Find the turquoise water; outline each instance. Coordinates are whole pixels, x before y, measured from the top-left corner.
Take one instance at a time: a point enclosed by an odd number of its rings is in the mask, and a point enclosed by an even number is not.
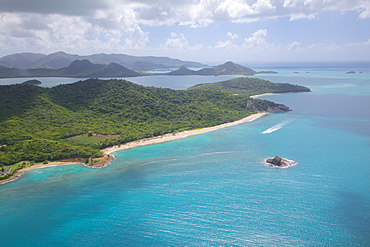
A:
[[[294,111],[281,114],[270,114],[255,121],[171,142],[127,150],[114,153],[116,159],[111,166],[101,169],[90,169],[77,165],[72,165],[28,171],[19,181],[0,186],[0,245],[5,246],[334,246],[370,246],[370,67],[354,68],[362,73],[346,75],[353,67],[340,67],[336,68],[300,68],[304,73],[295,73],[299,68],[283,67],[278,75],[259,75],[273,81],[306,85],[314,89],[312,93],[274,95],[263,98],[289,105]],[[264,164],[263,159],[277,155],[295,160],[299,165],[283,169],[273,168]]]

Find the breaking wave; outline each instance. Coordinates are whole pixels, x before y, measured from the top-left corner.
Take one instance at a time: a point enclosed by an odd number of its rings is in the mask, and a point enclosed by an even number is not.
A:
[[[290,120],[286,120],[279,123],[266,130],[260,133],[264,134],[268,134],[276,131],[280,129],[289,123],[293,121],[293,119],[288,119]]]

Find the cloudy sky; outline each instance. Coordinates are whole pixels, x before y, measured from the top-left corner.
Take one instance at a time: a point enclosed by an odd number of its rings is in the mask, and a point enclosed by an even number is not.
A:
[[[359,61],[370,60],[370,0],[77,0],[0,0],[0,56],[22,52],[35,52],[47,54],[59,51],[83,55],[98,53],[123,53],[133,55],[169,56],[175,58],[205,62],[214,62],[232,60],[236,62],[257,61],[339,61],[354,60]]]

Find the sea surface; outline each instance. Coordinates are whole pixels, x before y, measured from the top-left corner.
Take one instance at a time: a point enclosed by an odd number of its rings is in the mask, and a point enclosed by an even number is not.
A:
[[[313,92],[264,96],[263,98],[288,105],[294,111],[278,114],[269,114],[255,121],[170,142],[131,149],[114,153],[116,160],[108,167],[101,169],[91,169],[78,165],[61,166],[28,171],[17,181],[0,186],[0,246],[370,246],[370,64],[312,64],[261,64],[251,67],[260,70],[276,70],[278,74],[261,75],[257,76],[275,82],[286,82],[310,87]],[[232,77],[208,77],[194,76],[186,77],[154,76],[128,79],[139,84],[179,89],[200,83],[224,80]],[[296,161],[298,165],[282,169],[272,167],[265,164],[264,159],[277,155]],[[355,74],[345,74],[353,70]]]

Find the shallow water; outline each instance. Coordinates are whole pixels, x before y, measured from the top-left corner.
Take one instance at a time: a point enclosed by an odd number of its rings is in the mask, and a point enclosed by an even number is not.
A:
[[[349,75],[344,73],[357,68],[342,67],[319,70],[320,74],[316,75],[313,68],[303,67],[302,72],[309,69],[310,73],[294,73],[298,68],[281,68],[278,75],[259,75],[272,81],[306,85],[314,89],[312,93],[274,95],[263,98],[289,105],[294,111],[281,114],[270,114],[255,121],[171,142],[127,150],[114,153],[116,159],[111,166],[101,169],[90,169],[77,165],[40,169],[27,172],[19,181],[0,186],[0,237],[4,246],[46,246],[50,245],[67,246],[179,246],[221,245],[252,246],[365,246],[370,245],[370,110],[370,69],[358,68],[363,72]],[[284,169],[264,165],[264,159],[276,155],[297,161],[298,165]]]

